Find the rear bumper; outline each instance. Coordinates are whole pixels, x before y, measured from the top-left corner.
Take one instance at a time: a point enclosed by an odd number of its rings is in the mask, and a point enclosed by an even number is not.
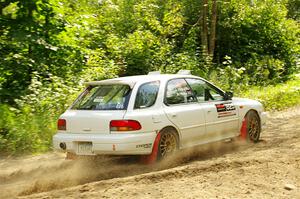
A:
[[[151,132],[149,133],[138,133],[124,134],[120,133],[112,134],[101,134],[67,133],[57,133],[53,138],[53,145],[54,149],[60,151],[69,152],[80,155],[98,155],[102,154],[113,155],[143,155],[150,154],[152,151],[153,144],[156,136],[156,132]],[[79,144],[83,142],[87,142],[91,143],[91,152],[86,154],[82,154],[79,149]],[[60,146],[61,143],[65,143],[66,148],[64,151]]]

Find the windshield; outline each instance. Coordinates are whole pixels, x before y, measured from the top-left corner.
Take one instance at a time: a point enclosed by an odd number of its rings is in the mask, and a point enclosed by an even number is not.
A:
[[[130,87],[127,85],[98,85],[94,86],[90,86],[86,88],[86,89],[81,95],[75,102],[71,108],[71,109],[80,110],[125,110],[127,107],[131,91]]]

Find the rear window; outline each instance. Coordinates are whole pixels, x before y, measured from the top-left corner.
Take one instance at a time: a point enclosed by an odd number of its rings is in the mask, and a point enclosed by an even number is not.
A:
[[[89,86],[81,95],[75,102],[71,108],[71,109],[80,110],[123,110],[127,109],[127,107],[131,91],[130,87],[127,85],[98,85],[96,86]]]

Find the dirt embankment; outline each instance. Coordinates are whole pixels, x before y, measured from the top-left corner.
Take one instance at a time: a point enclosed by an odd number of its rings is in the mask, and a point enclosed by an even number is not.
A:
[[[134,158],[112,158],[104,157],[93,162],[84,160],[75,162],[64,159],[64,155],[53,153],[30,157],[14,158],[1,158],[0,163],[0,198],[127,198],[239,198],[300,198],[300,107],[270,114],[267,126],[262,133],[260,142],[256,144],[246,144],[242,142],[236,141],[218,143],[188,150],[182,151],[174,157],[159,164],[150,166],[138,164]]]

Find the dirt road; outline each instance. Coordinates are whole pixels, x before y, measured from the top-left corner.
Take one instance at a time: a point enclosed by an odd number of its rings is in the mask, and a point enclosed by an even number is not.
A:
[[[262,133],[260,142],[256,144],[248,144],[238,141],[224,142],[184,151],[172,158],[158,165],[147,166],[138,164],[134,158],[113,158],[104,157],[93,162],[84,160],[76,162],[64,159],[64,154],[51,153],[42,155],[18,158],[1,158],[0,163],[0,198],[124,198],[257,198],[294,198],[300,199],[300,107],[289,110],[270,114],[267,126]]]

